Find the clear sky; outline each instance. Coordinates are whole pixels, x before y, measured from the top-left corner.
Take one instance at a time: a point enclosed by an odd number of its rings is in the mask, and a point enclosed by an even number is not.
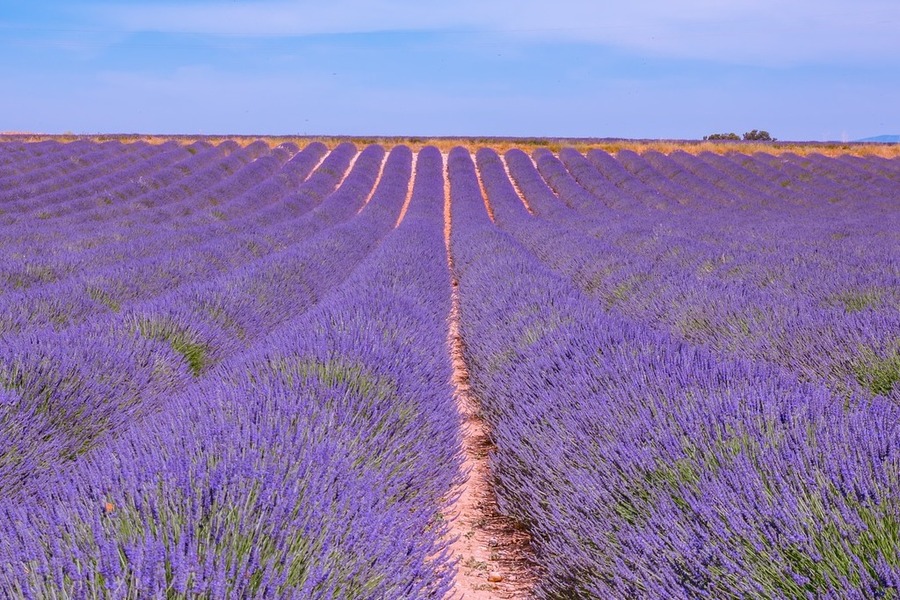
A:
[[[708,133],[763,129],[784,140],[843,140],[900,132],[900,0],[458,0],[444,3],[425,0],[217,0],[85,2],[70,0],[3,0],[0,5],[0,131],[99,133],[177,133],[522,136],[662,138],[699,138]]]

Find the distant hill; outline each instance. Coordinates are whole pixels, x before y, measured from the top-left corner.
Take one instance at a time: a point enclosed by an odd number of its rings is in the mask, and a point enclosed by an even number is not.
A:
[[[856,141],[863,142],[893,143],[900,143],[900,135],[882,135],[861,139]]]

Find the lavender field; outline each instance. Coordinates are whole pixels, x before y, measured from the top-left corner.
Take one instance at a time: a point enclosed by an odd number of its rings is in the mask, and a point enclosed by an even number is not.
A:
[[[527,595],[540,598],[847,598],[900,600],[900,158],[759,152],[616,151],[452,149],[283,143],[2,141],[0,166],[0,598],[460,598],[451,511],[467,472],[448,333],[452,317],[462,338],[465,376],[491,437],[490,472],[498,509],[529,535],[537,583]]]

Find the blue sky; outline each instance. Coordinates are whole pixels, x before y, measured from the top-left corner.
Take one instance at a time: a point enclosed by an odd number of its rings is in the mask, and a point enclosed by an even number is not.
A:
[[[785,140],[839,140],[900,132],[900,3],[895,0],[592,0],[459,0],[451,3],[405,0],[339,1],[229,0],[83,2],[4,0],[0,5],[0,131],[62,132],[522,136],[663,138],[699,138],[708,133],[764,129]]]

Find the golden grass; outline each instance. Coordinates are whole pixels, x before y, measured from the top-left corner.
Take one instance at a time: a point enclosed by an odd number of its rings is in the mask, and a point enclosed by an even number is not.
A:
[[[170,141],[187,144],[202,140],[215,145],[230,139],[243,146],[260,139],[273,146],[290,142],[302,147],[314,141],[322,142],[330,148],[348,140],[359,146],[378,143],[388,148],[400,144],[408,145],[415,151],[432,144],[445,153],[457,145],[473,151],[483,147],[489,147],[501,152],[516,148],[529,152],[542,147],[556,153],[565,146],[584,152],[596,148],[613,154],[621,150],[630,150],[640,153],[655,151],[667,154],[680,150],[692,154],[707,152],[722,154],[733,152],[746,153],[764,152],[775,154],[791,152],[800,155],[817,153],[828,156],[848,155],[893,158],[900,157],[900,144],[845,142],[768,142],[664,140],[541,138],[467,137],[347,136],[289,136],[207,135],[73,134],[56,135],[10,132],[0,134],[0,142],[10,140],[30,142],[48,140],[67,142],[82,140],[100,142],[116,140],[125,143],[141,141],[152,144],[158,144]]]

